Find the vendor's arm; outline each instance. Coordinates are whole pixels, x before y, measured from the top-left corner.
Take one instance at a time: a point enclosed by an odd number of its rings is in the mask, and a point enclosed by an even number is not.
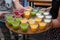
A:
[[[21,5],[19,0],[13,0],[14,3],[17,10],[18,9],[23,8],[23,6]]]
[[[60,9],[59,7],[58,15],[57,19],[53,19],[52,21],[53,25],[53,28],[60,28]]]
[[[11,12],[5,11],[0,11],[0,17],[4,14],[10,13]]]

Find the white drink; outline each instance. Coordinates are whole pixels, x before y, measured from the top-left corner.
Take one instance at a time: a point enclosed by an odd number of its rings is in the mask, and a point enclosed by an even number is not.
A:
[[[49,12],[45,12],[44,15],[49,15]]]
[[[50,19],[53,17],[50,15],[47,16],[45,16],[45,18]]]
[[[44,22],[49,23],[51,22],[51,19],[44,19]]]

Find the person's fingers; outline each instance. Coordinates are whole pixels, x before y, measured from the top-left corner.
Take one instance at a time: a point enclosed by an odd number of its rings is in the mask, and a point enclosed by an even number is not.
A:
[[[9,13],[11,12],[5,11],[0,11],[0,17],[5,14]]]
[[[0,18],[2,15],[2,13],[0,13]]]

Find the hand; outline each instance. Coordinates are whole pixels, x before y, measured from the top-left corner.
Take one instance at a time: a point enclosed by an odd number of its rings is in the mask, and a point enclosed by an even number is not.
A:
[[[7,13],[11,13],[10,12],[6,11],[0,11],[0,17]]]
[[[59,23],[58,19],[54,19],[52,20],[53,28],[59,28],[60,27],[60,23]]]
[[[29,6],[24,9],[30,11],[33,9],[33,8]]]
[[[15,2],[19,2],[19,0],[12,0]]]

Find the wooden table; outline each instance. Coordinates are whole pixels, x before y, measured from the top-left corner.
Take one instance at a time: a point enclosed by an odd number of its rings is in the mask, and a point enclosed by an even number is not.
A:
[[[46,6],[52,6],[52,0],[29,0],[27,1],[31,3],[32,1],[33,5],[32,3],[33,7],[35,5]],[[30,3],[30,5],[31,5],[31,4]]]

